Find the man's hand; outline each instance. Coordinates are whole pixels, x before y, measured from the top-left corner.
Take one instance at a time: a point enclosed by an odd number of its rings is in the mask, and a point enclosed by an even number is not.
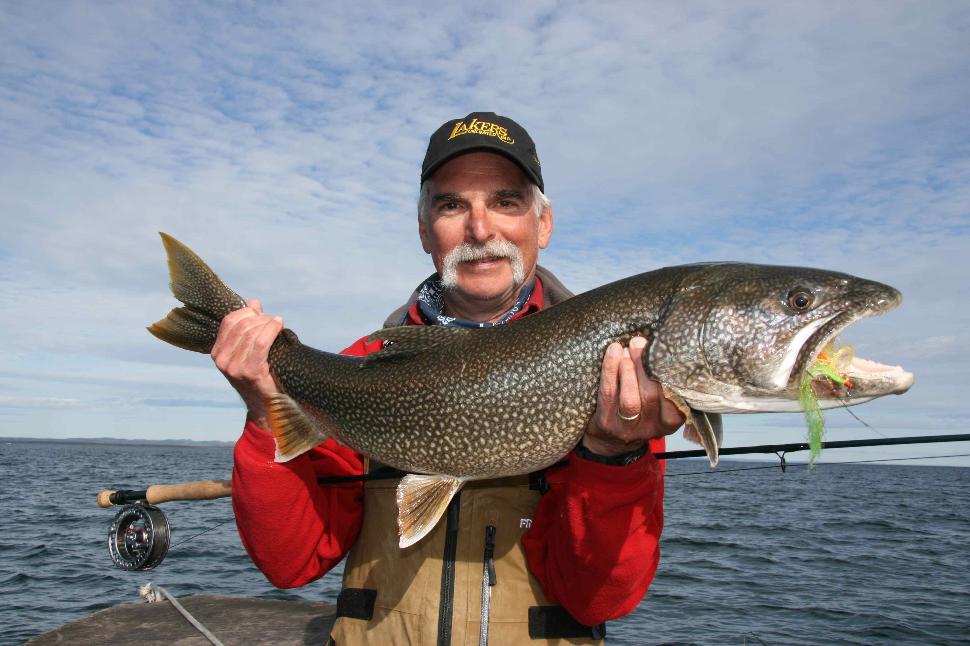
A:
[[[616,342],[608,347],[602,366],[600,386],[596,409],[586,428],[583,440],[585,447],[596,454],[606,456],[619,455],[639,448],[644,441],[668,435],[676,431],[685,422],[685,417],[675,405],[664,397],[660,384],[647,376],[644,369],[642,357],[648,342],[640,336],[630,340],[628,349]]]
[[[254,298],[247,302],[247,307],[231,312],[221,322],[216,341],[211,351],[211,356],[216,365],[242,398],[247,407],[249,418],[264,430],[269,428],[266,401],[269,395],[280,391],[270,372],[267,360],[270,347],[283,328],[282,318],[263,314],[260,302]]]

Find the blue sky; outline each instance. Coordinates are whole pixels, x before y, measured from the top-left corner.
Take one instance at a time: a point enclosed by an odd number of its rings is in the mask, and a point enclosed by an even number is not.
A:
[[[427,9],[368,2],[331,9],[326,3],[82,2],[3,3],[0,12],[0,291],[7,313],[0,322],[0,436],[234,439],[241,429],[244,409],[209,359],[161,344],[143,329],[172,307],[159,231],[167,231],[196,249],[237,292],[260,298],[310,345],[335,352],[375,328],[431,270],[417,240],[415,209],[420,165],[429,134],[445,120],[483,109],[511,116],[527,127],[537,143],[557,224],[552,243],[540,259],[577,292],[663,265],[721,259],[820,266],[887,282],[902,290],[906,301],[895,313],[854,326],[844,337],[863,356],[906,367],[917,375],[911,392],[854,409],[883,436],[966,432],[965,368],[970,357],[964,331],[970,322],[970,38],[970,12],[963,2],[751,3],[460,3]],[[726,419],[727,445],[797,441],[805,434],[800,415],[756,415]],[[970,452],[968,443],[897,449],[826,452],[825,461]],[[878,436],[842,411],[827,415],[829,439]],[[970,464],[965,458],[931,462]]]

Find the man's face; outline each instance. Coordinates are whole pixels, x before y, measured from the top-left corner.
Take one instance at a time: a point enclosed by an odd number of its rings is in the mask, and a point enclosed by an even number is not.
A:
[[[533,208],[531,182],[515,163],[501,155],[485,152],[475,152],[462,155],[444,164],[429,180],[428,216],[419,218],[419,232],[424,250],[431,255],[437,272],[444,275],[447,255],[465,243],[476,250],[491,242],[511,242],[521,255],[523,272],[522,281],[513,280],[513,263],[509,258],[490,255],[478,260],[458,262],[451,273],[454,279],[451,289],[462,299],[469,301],[503,302],[511,299],[510,306],[514,303],[522,284],[533,277],[539,249],[547,247],[552,231],[552,212],[548,208],[537,218]]]

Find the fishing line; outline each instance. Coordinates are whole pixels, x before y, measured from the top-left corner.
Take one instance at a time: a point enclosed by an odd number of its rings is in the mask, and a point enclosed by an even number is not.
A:
[[[851,409],[849,404],[845,399],[840,397],[840,402],[842,403],[843,407],[849,414],[866,427],[868,428],[881,437],[886,438],[888,437],[866,422],[861,418]]]
[[[886,462],[923,459],[931,459],[955,457],[970,457],[970,454],[953,454],[951,455],[919,456],[898,458],[891,458],[853,461],[826,463],[821,463],[828,465],[851,464],[858,464],[880,462]]]
[[[191,540],[207,533],[233,520],[232,518],[231,518],[212,526],[205,530],[192,536],[186,538],[173,545],[169,550],[170,551]]]

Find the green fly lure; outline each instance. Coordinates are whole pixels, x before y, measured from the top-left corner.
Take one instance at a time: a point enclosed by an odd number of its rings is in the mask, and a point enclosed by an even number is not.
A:
[[[808,426],[808,440],[810,451],[810,465],[814,466],[820,453],[824,434],[824,420],[815,390],[816,384],[820,384],[824,388],[851,388],[852,384],[845,372],[845,368],[851,363],[854,353],[852,347],[847,345],[836,348],[833,341],[825,346],[816,360],[803,376],[800,383],[799,398]]]

